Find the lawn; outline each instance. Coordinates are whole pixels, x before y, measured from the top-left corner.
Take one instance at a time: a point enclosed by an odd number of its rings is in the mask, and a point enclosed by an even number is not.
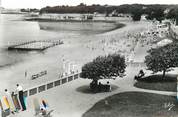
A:
[[[167,74],[163,80],[162,75],[152,75],[139,80],[133,85],[136,87],[146,89],[154,90],[165,91],[169,91],[176,92],[177,90],[177,80],[176,76],[178,75],[172,75],[168,74],[168,76]]]
[[[84,113],[82,117],[176,117],[178,114],[178,106],[177,102],[176,97],[168,96],[161,95],[148,93],[136,92],[126,92],[124,93],[120,93],[109,97],[98,102],[90,109],[85,113]]]

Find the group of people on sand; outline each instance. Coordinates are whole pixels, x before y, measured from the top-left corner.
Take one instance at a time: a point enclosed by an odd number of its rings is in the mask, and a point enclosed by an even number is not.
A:
[[[6,89],[5,88],[5,93],[3,97],[1,98],[0,105],[1,113],[4,117],[5,116],[12,114],[18,113],[20,109],[23,111],[27,110],[26,109],[26,106],[24,98],[23,89],[21,85],[17,84],[17,86],[16,84],[17,88],[15,92],[10,92]],[[5,113],[7,114],[4,114]]]
[[[106,84],[102,84],[101,82],[97,83],[99,82],[93,80],[90,84],[90,87],[91,91],[95,93],[100,92],[110,92],[111,90],[111,86],[108,80]]]

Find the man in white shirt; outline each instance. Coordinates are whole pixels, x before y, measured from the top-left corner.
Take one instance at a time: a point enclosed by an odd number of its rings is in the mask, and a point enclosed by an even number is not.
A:
[[[18,83],[16,86],[17,86],[17,90],[19,95],[19,99],[22,107],[22,111],[26,110],[26,108],[23,95],[23,90],[22,85],[21,87]]]
[[[17,90],[18,92],[23,91],[22,85],[21,87],[18,83],[17,85]]]

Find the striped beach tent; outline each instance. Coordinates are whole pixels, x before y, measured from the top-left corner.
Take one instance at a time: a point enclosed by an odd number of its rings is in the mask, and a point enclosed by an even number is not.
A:
[[[42,104],[45,109],[47,109],[49,106],[46,100],[42,99]]]
[[[2,112],[1,110],[2,114],[2,117],[6,117],[6,116],[10,115],[10,108],[9,103],[6,97],[7,96],[2,96],[0,100],[1,100]]]
[[[11,93],[10,94],[7,90],[6,94],[6,98],[9,104],[9,105],[11,112],[17,111],[16,110],[16,108],[13,101]]]
[[[1,101],[0,102],[0,117],[3,117],[3,109]],[[1,97],[0,96],[0,98],[1,98]]]
[[[28,97],[24,96],[24,103],[27,109],[27,98]]]
[[[18,111],[21,109],[21,108],[17,95],[16,93],[16,95],[12,95],[13,102],[15,106],[17,112]]]
[[[3,96],[2,99],[3,104],[2,102],[4,110],[11,108],[10,107],[8,100],[6,96]]]
[[[41,109],[40,106],[39,100],[36,98],[35,99],[34,97],[33,102],[34,107],[35,115],[38,115],[39,114],[41,110],[39,109]]]

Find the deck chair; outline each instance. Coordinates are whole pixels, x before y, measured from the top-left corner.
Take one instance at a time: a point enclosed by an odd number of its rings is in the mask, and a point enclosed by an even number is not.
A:
[[[36,97],[35,99],[34,97],[33,102],[35,114],[35,116],[39,115],[40,111],[41,112],[40,110],[40,108],[41,110],[39,101]]]

